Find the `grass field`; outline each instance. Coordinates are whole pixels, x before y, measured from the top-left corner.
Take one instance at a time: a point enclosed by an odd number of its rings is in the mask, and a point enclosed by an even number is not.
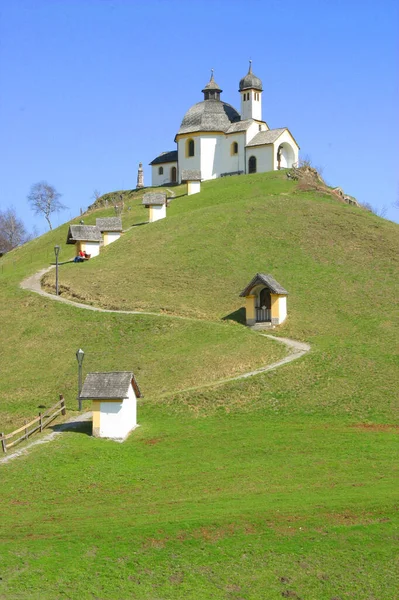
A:
[[[166,221],[129,229],[118,242],[104,249],[100,257],[81,265],[62,265],[60,276],[63,294],[106,307],[163,312],[163,317],[116,315],[89,312],[39,297],[18,288],[19,280],[49,263],[53,246],[66,238],[66,225],[2,258],[1,292],[3,333],[0,420],[4,430],[34,413],[38,404],[51,404],[63,390],[70,410],[76,406],[76,348],[86,349],[85,370],[133,369],[146,395],[139,407],[139,427],[123,445],[89,436],[89,425],[32,449],[30,454],[0,467],[2,498],[0,509],[0,598],[164,599],[191,598],[240,600],[290,598],[306,600],[386,600],[397,595],[397,478],[397,318],[396,314],[398,227],[361,210],[309,193],[297,193],[293,183],[274,173],[206,182],[200,195],[172,200]],[[240,292],[257,271],[270,273],[289,290],[289,319],[275,333],[310,342],[313,350],[299,361],[253,378],[190,392],[184,389],[272,362],[283,354],[282,347],[243,328]],[[144,220],[139,194],[126,194],[126,214],[131,226]],[[103,208],[84,217],[86,224],[113,212]],[[61,248],[64,260],[72,255],[72,247]]]

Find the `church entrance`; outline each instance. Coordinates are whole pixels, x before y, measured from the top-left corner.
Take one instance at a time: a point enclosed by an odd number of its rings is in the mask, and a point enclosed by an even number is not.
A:
[[[260,291],[259,298],[259,305],[256,309],[256,322],[271,322],[271,294],[269,288],[264,288]]]
[[[255,156],[251,156],[249,159],[248,164],[248,172],[249,174],[258,172],[257,171],[257,161]]]
[[[177,179],[177,170],[175,166],[174,165],[171,169],[170,176],[170,180],[172,183],[176,183]]]
[[[278,170],[286,168],[291,168],[295,160],[295,154],[293,148],[287,143],[283,143],[278,147],[277,154],[277,168]]]

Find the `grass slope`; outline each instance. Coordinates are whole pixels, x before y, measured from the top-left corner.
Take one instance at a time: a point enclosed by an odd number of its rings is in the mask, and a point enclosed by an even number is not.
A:
[[[45,265],[49,250],[67,234],[64,226],[5,258],[0,290],[4,309],[4,338],[9,342],[1,362],[8,368],[1,381],[3,418],[14,418],[37,405],[36,388],[50,401],[61,382],[73,397],[76,367],[73,354],[78,345],[88,349],[87,361],[97,369],[134,368],[149,394],[139,408],[140,428],[122,445],[85,436],[89,429],[63,435],[49,446],[35,447],[30,455],[0,467],[3,498],[0,509],[0,598],[194,598],[230,599],[287,598],[328,600],[393,598],[398,584],[395,557],[398,519],[396,510],[397,380],[394,358],[396,328],[394,306],[398,227],[365,212],[309,193],[297,193],[293,184],[275,173],[207,182],[200,195],[173,199],[166,221],[129,229],[120,241],[105,249],[99,258],[82,265],[64,265],[60,273],[64,292],[104,306],[148,309],[198,317],[201,321],[89,313],[18,290],[19,279]],[[239,326],[242,304],[237,295],[257,270],[272,273],[289,291],[289,319],[278,333],[312,342],[312,352],[299,361],[261,376],[198,391],[162,394],[170,385],[179,390],[223,372],[232,373],[282,349]],[[129,194],[131,224],[143,221],[139,195]],[[103,208],[85,218],[85,223],[113,212]]]

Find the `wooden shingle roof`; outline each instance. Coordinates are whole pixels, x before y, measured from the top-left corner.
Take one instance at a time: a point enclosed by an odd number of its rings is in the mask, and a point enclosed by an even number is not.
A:
[[[101,241],[102,237],[100,229],[96,226],[84,225],[70,225],[68,232],[67,239],[67,244],[73,244],[77,241]]]
[[[182,172],[181,176],[181,180],[182,182],[193,181],[201,181],[201,172],[200,170],[190,169],[183,169]]]
[[[100,230],[102,232],[122,232],[122,222],[121,217],[109,217],[105,218],[96,218],[96,225]]]
[[[174,151],[163,152],[152,161],[148,164],[152,165],[168,163],[173,162],[177,162],[178,160],[178,154],[177,150],[172,150]]]
[[[278,129],[273,129],[265,131],[262,131],[258,133],[248,142],[247,147],[271,144],[275,142],[282,134],[287,128],[276,128]]]
[[[161,205],[166,204],[167,199],[166,197],[166,193],[162,192],[150,192],[144,194],[142,204],[146,206],[157,205]]]
[[[247,286],[240,294],[241,297],[244,297],[250,294],[253,288],[258,285],[263,285],[269,288],[271,292],[276,294],[287,295],[288,291],[284,288],[270,275],[258,273],[255,276]]]
[[[136,380],[133,372],[123,372],[100,372],[88,373],[82,388],[80,397],[83,399],[104,400],[123,399],[128,398],[128,390],[131,383],[137,397],[142,397],[141,392]]]

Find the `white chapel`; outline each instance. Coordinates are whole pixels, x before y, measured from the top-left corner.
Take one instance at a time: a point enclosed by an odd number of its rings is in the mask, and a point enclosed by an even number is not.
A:
[[[183,170],[194,170],[200,173],[201,180],[207,180],[224,176],[270,171],[290,167],[298,161],[299,146],[287,128],[270,129],[262,117],[262,81],[252,73],[251,60],[248,72],[239,82],[239,91],[241,98],[241,115],[234,107],[220,100],[222,90],[214,79],[213,70],[209,83],[203,88],[204,100],[193,105],[185,114],[175,138],[177,150],[162,153],[151,162],[152,172],[152,185],[157,186],[172,183],[181,182]]]

